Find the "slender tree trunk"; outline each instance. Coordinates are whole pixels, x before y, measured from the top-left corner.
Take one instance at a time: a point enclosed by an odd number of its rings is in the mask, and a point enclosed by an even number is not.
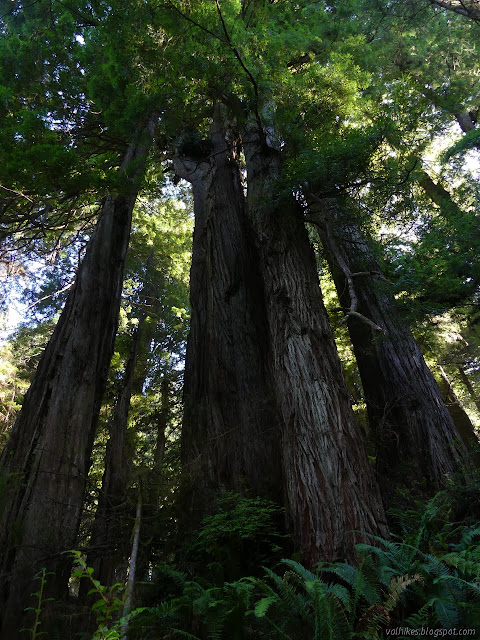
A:
[[[370,425],[376,435],[378,479],[386,505],[395,497],[395,488],[403,485],[411,488],[423,486],[426,478],[432,489],[444,486],[447,474],[454,473],[464,464],[466,452],[444,403],[439,389],[407,325],[399,316],[389,284],[384,279],[379,265],[347,202],[343,199],[316,200],[312,206],[319,233],[332,273],[341,305],[345,310],[350,334],[363,386]]]
[[[480,413],[480,401],[476,392],[465,370],[464,366],[460,365],[458,369],[462,382],[470,395],[475,405]]]
[[[139,479],[138,490],[138,494],[135,521],[132,536],[132,546],[130,555],[126,595],[123,611],[123,616],[124,620],[122,624],[122,640],[127,640],[128,629],[129,625],[129,616],[132,610],[132,605],[134,601],[134,594],[139,546],[141,530],[142,516],[142,489],[140,480]]]
[[[283,417],[282,448],[287,516],[303,561],[310,566],[322,559],[354,561],[355,557],[354,543],[360,538],[354,531],[363,531],[386,535],[384,514],[377,486],[368,459],[363,435],[354,418],[343,374],[321,295],[313,250],[309,243],[300,208],[291,197],[283,198],[278,195],[281,184],[280,152],[267,145],[264,132],[253,124],[247,127],[243,137],[248,179],[248,214],[254,228],[265,294],[273,356],[274,379],[277,399]]]
[[[211,135],[211,154],[207,157],[177,157],[175,164],[177,174],[191,182],[194,195],[195,224],[190,282],[191,328],[187,347],[184,392],[185,407],[182,437],[183,485],[181,502],[183,512],[188,514],[190,526],[197,524],[210,508],[219,492],[226,490],[278,498],[281,493],[281,475],[278,445],[278,418],[272,393],[269,372],[269,340],[264,307],[263,292],[250,228],[245,215],[243,191],[238,163],[234,156],[233,141],[224,124],[221,110],[217,105]]]
[[[125,506],[129,481],[128,475],[127,444],[127,431],[131,397],[138,351],[145,317],[141,317],[131,340],[130,352],[122,382],[122,387],[116,402],[112,419],[109,426],[110,436],[107,443],[103,478],[89,546],[90,550],[87,557],[88,565],[94,568],[94,577],[104,585],[110,585],[116,582],[115,572],[124,556],[123,549],[119,549],[123,529],[121,521],[125,514]],[[85,580],[85,586],[90,587]]]
[[[29,625],[29,615],[22,611],[30,603],[28,595],[37,589],[32,576],[44,566],[50,574],[46,596],[57,600],[65,596],[72,563],[62,552],[75,546],[96,422],[106,381],[116,333],[125,259],[129,238],[132,212],[138,189],[138,178],[142,173],[156,121],[152,118],[146,129],[128,149],[121,171],[130,187],[126,194],[106,197],[97,227],[88,245],[86,254],[52,337],[46,348],[0,461],[8,482],[2,513],[0,532],[1,599],[3,614],[1,640],[14,640],[25,635],[18,630]]]
[[[441,185],[433,181],[433,180],[425,171],[421,171],[418,181],[423,190],[432,202],[438,206],[447,219],[453,214],[458,214],[461,218],[463,214],[460,208],[453,200],[449,192]]]
[[[154,466],[144,477],[142,488],[143,496],[143,519],[139,557],[137,563],[137,574],[145,582],[149,581],[150,571],[152,564],[152,549],[156,538],[163,533],[159,531],[158,519],[164,475],[164,460],[166,445],[166,433],[169,420],[170,408],[169,379],[165,376],[160,384],[161,396],[161,409],[152,417],[152,421],[156,423],[157,433],[154,454]]]

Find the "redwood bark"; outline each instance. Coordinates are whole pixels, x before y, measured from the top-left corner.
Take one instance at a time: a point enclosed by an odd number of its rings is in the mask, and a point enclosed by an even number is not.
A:
[[[393,500],[396,488],[402,486],[432,490],[446,485],[446,475],[458,471],[466,461],[466,450],[448,412],[437,384],[424,360],[419,348],[407,325],[398,312],[391,286],[383,277],[381,269],[366,238],[344,199],[328,198],[321,204],[317,213],[318,230],[331,270],[340,301],[348,316],[348,327],[361,377],[370,425],[376,436],[376,460],[379,482],[385,502]],[[354,296],[357,315],[348,313],[354,301]]]
[[[343,374],[321,295],[313,251],[310,245],[299,206],[291,197],[282,198],[278,194],[281,176],[281,153],[267,144],[265,134],[256,125],[246,127],[243,138],[248,180],[248,214],[254,228],[265,295],[273,357],[273,369],[277,400],[283,418],[282,447],[287,517],[303,562],[310,566],[322,559],[355,561],[354,544],[361,538],[357,530],[386,535],[385,519],[378,489],[368,459],[363,435],[354,418]]]
[[[239,167],[234,155],[232,137],[227,131],[220,108],[216,106],[211,135],[211,154],[207,157],[177,157],[175,163],[176,173],[192,183],[194,198],[195,223],[190,281],[191,328],[187,346],[184,391],[185,405],[182,438],[183,487],[181,502],[183,512],[188,514],[190,528],[196,525],[212,506],[218,493],[226,490],[278,498],[281,494],[281,474],[278,444],[278,419],[269,374],[269,339],[263,299],[263,293],[251,231],[245,214],[244,197]]]
[[[0,529],[0,555],[2,627],[0,637],[4,640],[14,640],[25,635],[18,630],[29,626],[30,614],[23,609],[30,604],[28,595],[37,589],[33,576],[42,567],[53,573],[48,580],[46,596],[60,600],[66,593],[72,563],[62,552],[75,546],[96,422],[106,381],[116,333],[126,253],[130,236],[131,215],[138,190],[138,179],[142,172],[155,125],[153,118],[127,151],[121,170],[127,186],[124,193],[105,198],[97,227],[88,245],[86,254],[52,337],[46,348],[0,461],[4,473],[8,479]]]

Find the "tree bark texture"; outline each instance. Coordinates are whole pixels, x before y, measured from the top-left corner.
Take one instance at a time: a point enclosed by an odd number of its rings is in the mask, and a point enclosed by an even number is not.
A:
[[[132,212],[155,123],[154,117],[127,151],[121,169],[127,186],[124,194],[105,197],[99,220],[58,323],[44,353],[0,461],[7,483],[0,530],[2,640],[16,640],[20,628],[29,626],[29,615],[22,612],[29,603],[29,594],[37,589],[33,576],[44,566],[50,573],[46,596],[60,599],[65,595],[72,564],[62,552],[75,546],[96,422],[106,381],[116,333],[126,253],[129,240]]]
[[[245,201],[238,164],[234,156],[232,137],[226,129],[221,111],[217,105],[211,135],[211,153],[206,157],[178,156],[175,161],[176,173],[193,184],[195,223],[190,281],[191,327],[187,347],[184,392],[185,405],[182,438],[182,453],[183,474],[181,503],[183,512],[188,514],[191,528],[196,525],[212,506],[218,493],[226,490],[280,499],[282,486],[278,444],[278,420],[269,373],[269,340],[260,275],[250,227],[245,214]]]
[[[344,199],[328,198],[320,204],[316,202],[312,205],[321,241],[325,250],[340,301],[347,314],[349,331],[363,386],[370,425],[376,436],[376,461],[378,478],[386,504],[394,498],[396,486],[402,484],[411,488],[418,482],[418,488],[439,488],[446,483],[446,474],[454,473],[464,464],[466,452],[444,403],[439,389],[405,321],[399,316],[391,286],[383,277],[380,267],[361,229]]]
[[[303,562],[310,566],[321,559],[355,561],[354,545],[359,539],[358,530],[386,535],[385,520],[378,489],[368,459],[363,435],[354,418],[342,370],[321,294],[313,251],[310,245],[300,209],[292,197],[282,198],[278,193],[281,177],[281,160],[279,151],[267,145],[265,133],[256,125],[247,126],[242,137],[246,159],[248,182],[248,214],[254,228],[265,293],[273,358],[273,367],[277,401],[283,418],[281,445],[284,473],[287,518]]]

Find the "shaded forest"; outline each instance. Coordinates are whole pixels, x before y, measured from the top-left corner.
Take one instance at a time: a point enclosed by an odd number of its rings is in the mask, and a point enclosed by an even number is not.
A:
[[[480,396],[479,217],[480,11],[475,0],[354,0],[323,2],[268,0],[64,0],[0,2],[0,489],[0,640],[33,639],[354,640],[458,632],[473,638],[480,627]]]

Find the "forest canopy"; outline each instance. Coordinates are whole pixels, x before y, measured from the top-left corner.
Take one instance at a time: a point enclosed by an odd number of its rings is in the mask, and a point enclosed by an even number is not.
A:
[[[480,629],[479,464],[479,286],[480,12],[474,0],[353,0],[326,2],[267,0],[173,0],[9,1],[0,2],[0,308],[3,336],[0,351],[0,640],[74,638],[319,639],[382,638],[395,629]]]

